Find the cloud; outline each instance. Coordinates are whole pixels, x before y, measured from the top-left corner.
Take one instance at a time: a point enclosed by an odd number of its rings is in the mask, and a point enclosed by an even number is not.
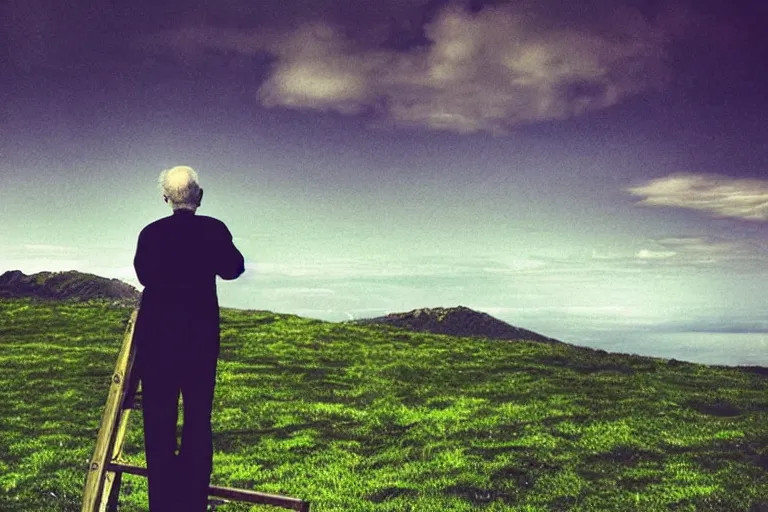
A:
[[[658,270],[664,268],[674,271],[678,271],[684,268],[703,268],[718,264],[732,264],[741,266],[749,261],[764,260],[766,251],[744,240],[735,241],[716,236],[686,236],[682,235],[647,239],[628,247],[610,252],[604,252],[593,250],[591,256],[592,264],[583,266],[591,271],[630,273],[634,271],[644,272],[652,267]]]
[[[643,265],[653,264],[670,266],[675,268],[708,266],[727,263],[736,264],[742,264],[747,260],[751,260],[759,256],[755,251],[742,241],[731,241],[716,237],[706,236],[680,236],[678,237],[665,237],[645,241],[642,248],[635,253],[634,258],[637,263]]]
[[[672,268],[681,269],[685,267],[693,268],[716,267],[721,269],[724,264],[743,271],[749,268],[757,270],[764,267],[768,252],[764,248],[757,246],[748,240],[731,240],[717,236],[680,236],[678,237],[665,237],[646,241],[643,248],[635,254],[636,263],[642,265],[668,266]]]
[[[628,192],[635,196],[642,197],[638,204],[649,206],[663,206],[690,209],[704,212],[717,217],[735,218],[753,221],[768,221],[768,180],[732,178],[705,174],[677,174],[652,180],[644,184],[629,188]]]
[[[631,37],[624,41],[612,40],[583,29],[555,29],[539,26],[509,5],[481,10],[475,14],[453,7],[442,10],[424,30],[431,46],[420,53],[412,53],[400,59],[393,73],[385,77],[390,82],[382,94],[387,97],[389,116],[397,122],[462,132],[485,131],[502,131],[510,126],[527,122],[566,118],[613,105],[625,98],[658,84],[659,74],[654,68],[659,49],[658,41],[647,35]]]
[[[673,257],[677,255],[677,251],[655,251],[646,249],[642,249],[636,253],[636,258],[641,259],[665,259]]]
[[[540,269],[546,266],[546,262],[539,259],[525,258],[507,258],[506,261],[500,262],[495,266],[488,266],[483,268],[483,271],[492,274],[510,274],[528,271],[531,270]]]
[[[263,105],[338,111],[347,114],[356,113],[373,100],[372,79],[377,69],[386,63],[383,56],[359,52],[331,26],[323,23],[314,23],[300,28],[286,37],[272,50],[278,59],[271,74],[258,91],[258,96]]]
[[[502,132],[517,124],[567,118],[614,105],[625,99],[664,83],[663,58],[664,30],[637,17],[609,34],[590,28],[567,28],[542,22],[517,5],[498,5],[473,12],[455,5],[447,5],[423,26],[424,41],[399,51],[370,41],[356,40],[338,25],[322,22],[306,23],[293,30],[279,33],[202,27],[173,30],[146,36],[139,42],[146,51],[170,52],[190,64],[213,55],[228,54],[243,57],[268,56],[274,59],[268,75],[255,94],[264,106],[336,111],[345,114],[371,113],[380,121],[459,132]]]
[[[487,261],[457,260],[448,260],[441,262],[436,262],[429,259],[418,259],[362,258],[358,259],[334,259],[307,261],[263,262],[254,264],[254,271],[248,278],[258,280],[265,278],[294,278],[328,280],[371,279],[402,278],[457,277],[473,275],[481,275],[491,272],[510,272],[514,270],[506,265],[489,269]]]
[[[23,244],[23,249],[32,255],[45,255],[66,254],[81,253],[82,249],[78,247],[50,244],[36,244]]]
[[[712,255],[737,252],[746,249],[741,243],[731,241],[727,241],[713,237],[691,236],[680,236],[676,237],[665,237],[656,239],[652,242],[667,250],[676,252],[682,255],[684,254],[700,256],[705,255]]]
[[[275,287],[267,291],[272,294],[281,297],[301,296],[306,297],[326,297],[334,295],[336,293],[334,290],[326,288],[298,287]]]

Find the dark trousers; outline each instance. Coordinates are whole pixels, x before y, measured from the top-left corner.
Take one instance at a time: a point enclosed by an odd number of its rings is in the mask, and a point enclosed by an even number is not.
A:
[[[199,344],[190,343],[183,346],[167,347],[147,346],[140,348],[139,362],[143,394],[142,400],[146,457],[148,470],[149,512],[202,512],[206,510],[213,455],[211,420],[218,350],[199,350]],[[177,446],[177,420],[178,402],[181,395],[183,406],[183,426],[180,446]]]

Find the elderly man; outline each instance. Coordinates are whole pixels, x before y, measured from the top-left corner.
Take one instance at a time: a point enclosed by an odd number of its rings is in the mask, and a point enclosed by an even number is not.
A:
[[[214,218],[195,214],[203,195],[196,172],[189,167],[180,166],[162,172],[160,179],[164,200],[173,208],[173,214],[148,224],[139,235],[134,264],[138,279],[144,287],[135,332],[137,348],[137,366],[142,384],[145,445],[149,480],[150,512],[197,512],[206,510],[213,455],[211,417],[219,343],[219,311],[215,276],[231,281],[244,273],[244,257],[233,244],[232,236],[224,223]],[[180,394],[183,402],[183,424],[181,442],[177,452],[177,413]]]

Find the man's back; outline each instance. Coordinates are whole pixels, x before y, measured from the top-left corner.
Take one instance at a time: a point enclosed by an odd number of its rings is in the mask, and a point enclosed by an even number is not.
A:
[[[143,328],[142,335],[150,335],[158,344],[167,330],[178,332],[180,328],[187,328],[198,335],[218,335],[219,313],[215,275],[228,279],[234,279],[244,272],[244,258],[232,242],[232,236],[224,223],[212,217],[195,215],[194,211],[179,209],[170,216],[162,218],[146,226],[140,233],[134,263],[138,279],[145,287],[142,295],[140,321]]]
[[[243,256],[232,243],[232,236],[223,222],[211,217],[197,215],[189,210],[176,210],[172,215],[158,220],[145,227],[140,234],[134,263],[139,281],[151,292],[171,294],[178,292],[204,295],[211,294],[216,295],[215,276],[218,275],[224,279],[236,279],[244,270]]]

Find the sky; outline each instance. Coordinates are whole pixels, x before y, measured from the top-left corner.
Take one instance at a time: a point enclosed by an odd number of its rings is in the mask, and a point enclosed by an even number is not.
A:
[[[171,213],[156,185],[160,171],[178,164],[195,167],[205,194],[198,213],[225,221],[246,260],[246,273],[236,281],[218,283],[221,306],[275,311],[336,321],[437,306],[469,306],[516,325],[573,343],[618,351],[730,364],[768,364],[768,320],[765,316],[768,281],[768,76],[766,70],[768,5],[758,1],[590,0],[569,4],[552,1],[317,0],[135,1],[125,5],[104,1],[7,0],[0,9],[0,271],[76,270],[122,279],[140,288],[132,266],[138,232],[147,224]]]

